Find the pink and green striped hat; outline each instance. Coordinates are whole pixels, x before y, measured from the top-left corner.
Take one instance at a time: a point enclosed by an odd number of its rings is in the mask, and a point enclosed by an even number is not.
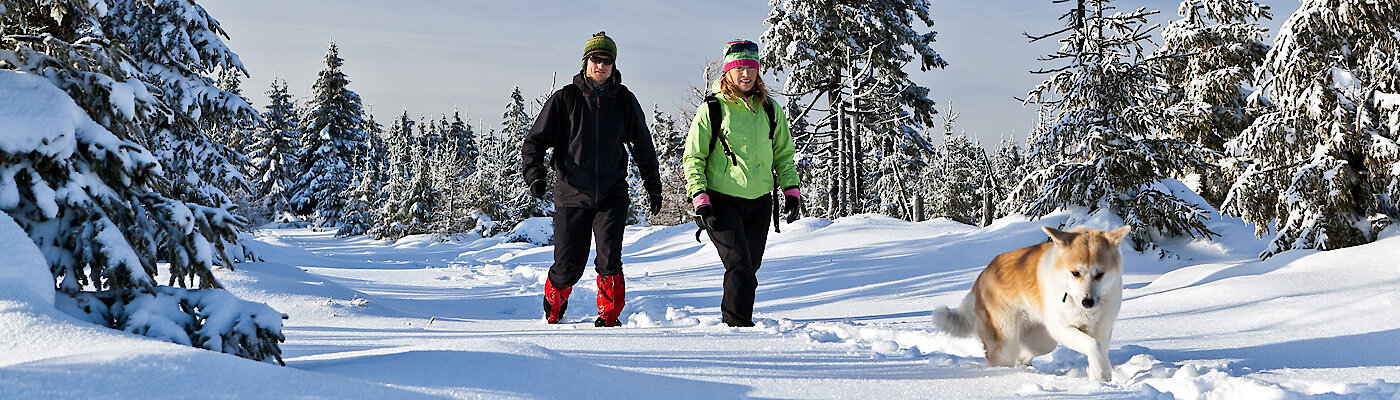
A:
[[[737,67],[744,66],[756,68],[761,68],[759,60],[758,45],[750,41],[741,39],[737,39],[726,43],[725,49],[724,65],[721,73],[726,73],[731,69]]]

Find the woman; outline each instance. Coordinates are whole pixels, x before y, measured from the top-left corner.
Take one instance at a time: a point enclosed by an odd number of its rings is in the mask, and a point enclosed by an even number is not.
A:
[[[769,96],[760,76],[757,44],[743,39],[726,43],[723,72],[713,86],[713,93],[697,111],[686,141],[684,159],[687,181],[687,192],[692,198],[698,226],[708,232],[726,269],[721,307],[723,322],[730,326],[753,327],[752,312],[757,284],[756,273],[760,266],[768,233],[768,223],[773,199],[770,193],[775,187],[783,188],[786,212],[791,222],[800,206],[799,181],[793,161],[794,147],[784,113]]]

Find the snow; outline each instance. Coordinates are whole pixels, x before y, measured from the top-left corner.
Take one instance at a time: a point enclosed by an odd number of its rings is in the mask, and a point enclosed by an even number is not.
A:
[[[0,152],[12,154],[23,154],[31,152],[62,159],[70,156],[75,147],[75,130],[96,126],[78,106],[68,96],[43,77],[22,72],[0,70]]]
[[[1045,240],[1038,227],[1070,221],[1111,225],[1104,217],[1057,213],[1032,221],[1013,215],[982,229],[946,220],[911,223],[876,215],[861,215],[830,221],[806,217],[772,235],[760,276],[755,328],[728,328],[718,321],[723,270],[709,241],[695,242],[693,225],[629,227],[623,245],[628,294],[622,328],[593,328],[595,290],[591,270],[575,288],[564,325],[544,325],[539,300],[553,248],[495,238],[441,242],[426,236],[388,242],[297,228],[267,227],[244,239],[265,260],[214,273],[233,295],[285,313],[284,368],[99,328],[55,312],[50,305],[0,294],[0,391],[17,398],[144,397],[153,383],[167,392],[238,398],[960,398],[1390,399],[1400,391],[1400,282],[1400,236],[1390,235],[1373,244],[1325,252],[1293,250],[1260,262],[1255,257],[1268,242],[1254,237],[1252,227],[1210,211],[1210,228],[1223,236],[1213,241],[1179,239],[1162,243],[1172,256],[1125,253],[1124,303],[1110,350],[1114,380],[1105,384],[1084,379],[1085,357],[1062,347],[1023,368],[988,368],[977,339],[952,337],[933,328],[928,311],[943,305],[956,306],[988,259],[999,253]],[[15,279],[0,273],[0,286]]]
[[[54,304],[54,279],[49,270],[48,264],[42,253],[21,227],[6,212],[0,211],[0,254],[4,255],[5,261],[0,262],[0,293],[7,293],[2,298],[50,305]]]

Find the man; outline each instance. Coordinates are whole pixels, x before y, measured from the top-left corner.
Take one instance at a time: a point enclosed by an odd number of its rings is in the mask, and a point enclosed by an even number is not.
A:
[[[554,148],[550,163],[556,173],[554,196],[555,263],[551,266],[544,294],[544,307],[548,324],[556,324],[563,316],[572,287],[582,276],[590,246],[590,233],[596,238],[597,304],[599,314],[594,326],[618,326],[625,293],[621,257],[622,239],[629,205],[626,146],[639,169],[648,195],[650,214],[655,215],[661,207],[661,186],[655,150],[643,111],[635,96],[621,83],[621,75],[615,65],[617,50],[615,42],[600,31],[586,42],[582,70],[571,83],[553,94],[545,104],[522,146],[523,174],[532,196],[542,199],[546,191],[545,153],[548,148]]]

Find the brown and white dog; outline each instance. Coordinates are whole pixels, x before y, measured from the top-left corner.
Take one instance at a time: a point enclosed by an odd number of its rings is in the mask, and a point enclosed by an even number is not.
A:
[[[944,306],[933,311],[934,324],[944,331],[957,336],[970,336],[974,331],[983,343],[988,364],[992,366],[1029,365],[1032,358],[1053,351],[1058,342],[1088,357],[1088,377],[1109,382],[1113,374],[1107,355],[1122,296],[1122,260],[1118,247],[1130,228],[1125,226],[1111,231],[1077,227],[1066,232],[1047,227],[1042,228],[1052,241],[997,255],[981,274],[956,312]]]

